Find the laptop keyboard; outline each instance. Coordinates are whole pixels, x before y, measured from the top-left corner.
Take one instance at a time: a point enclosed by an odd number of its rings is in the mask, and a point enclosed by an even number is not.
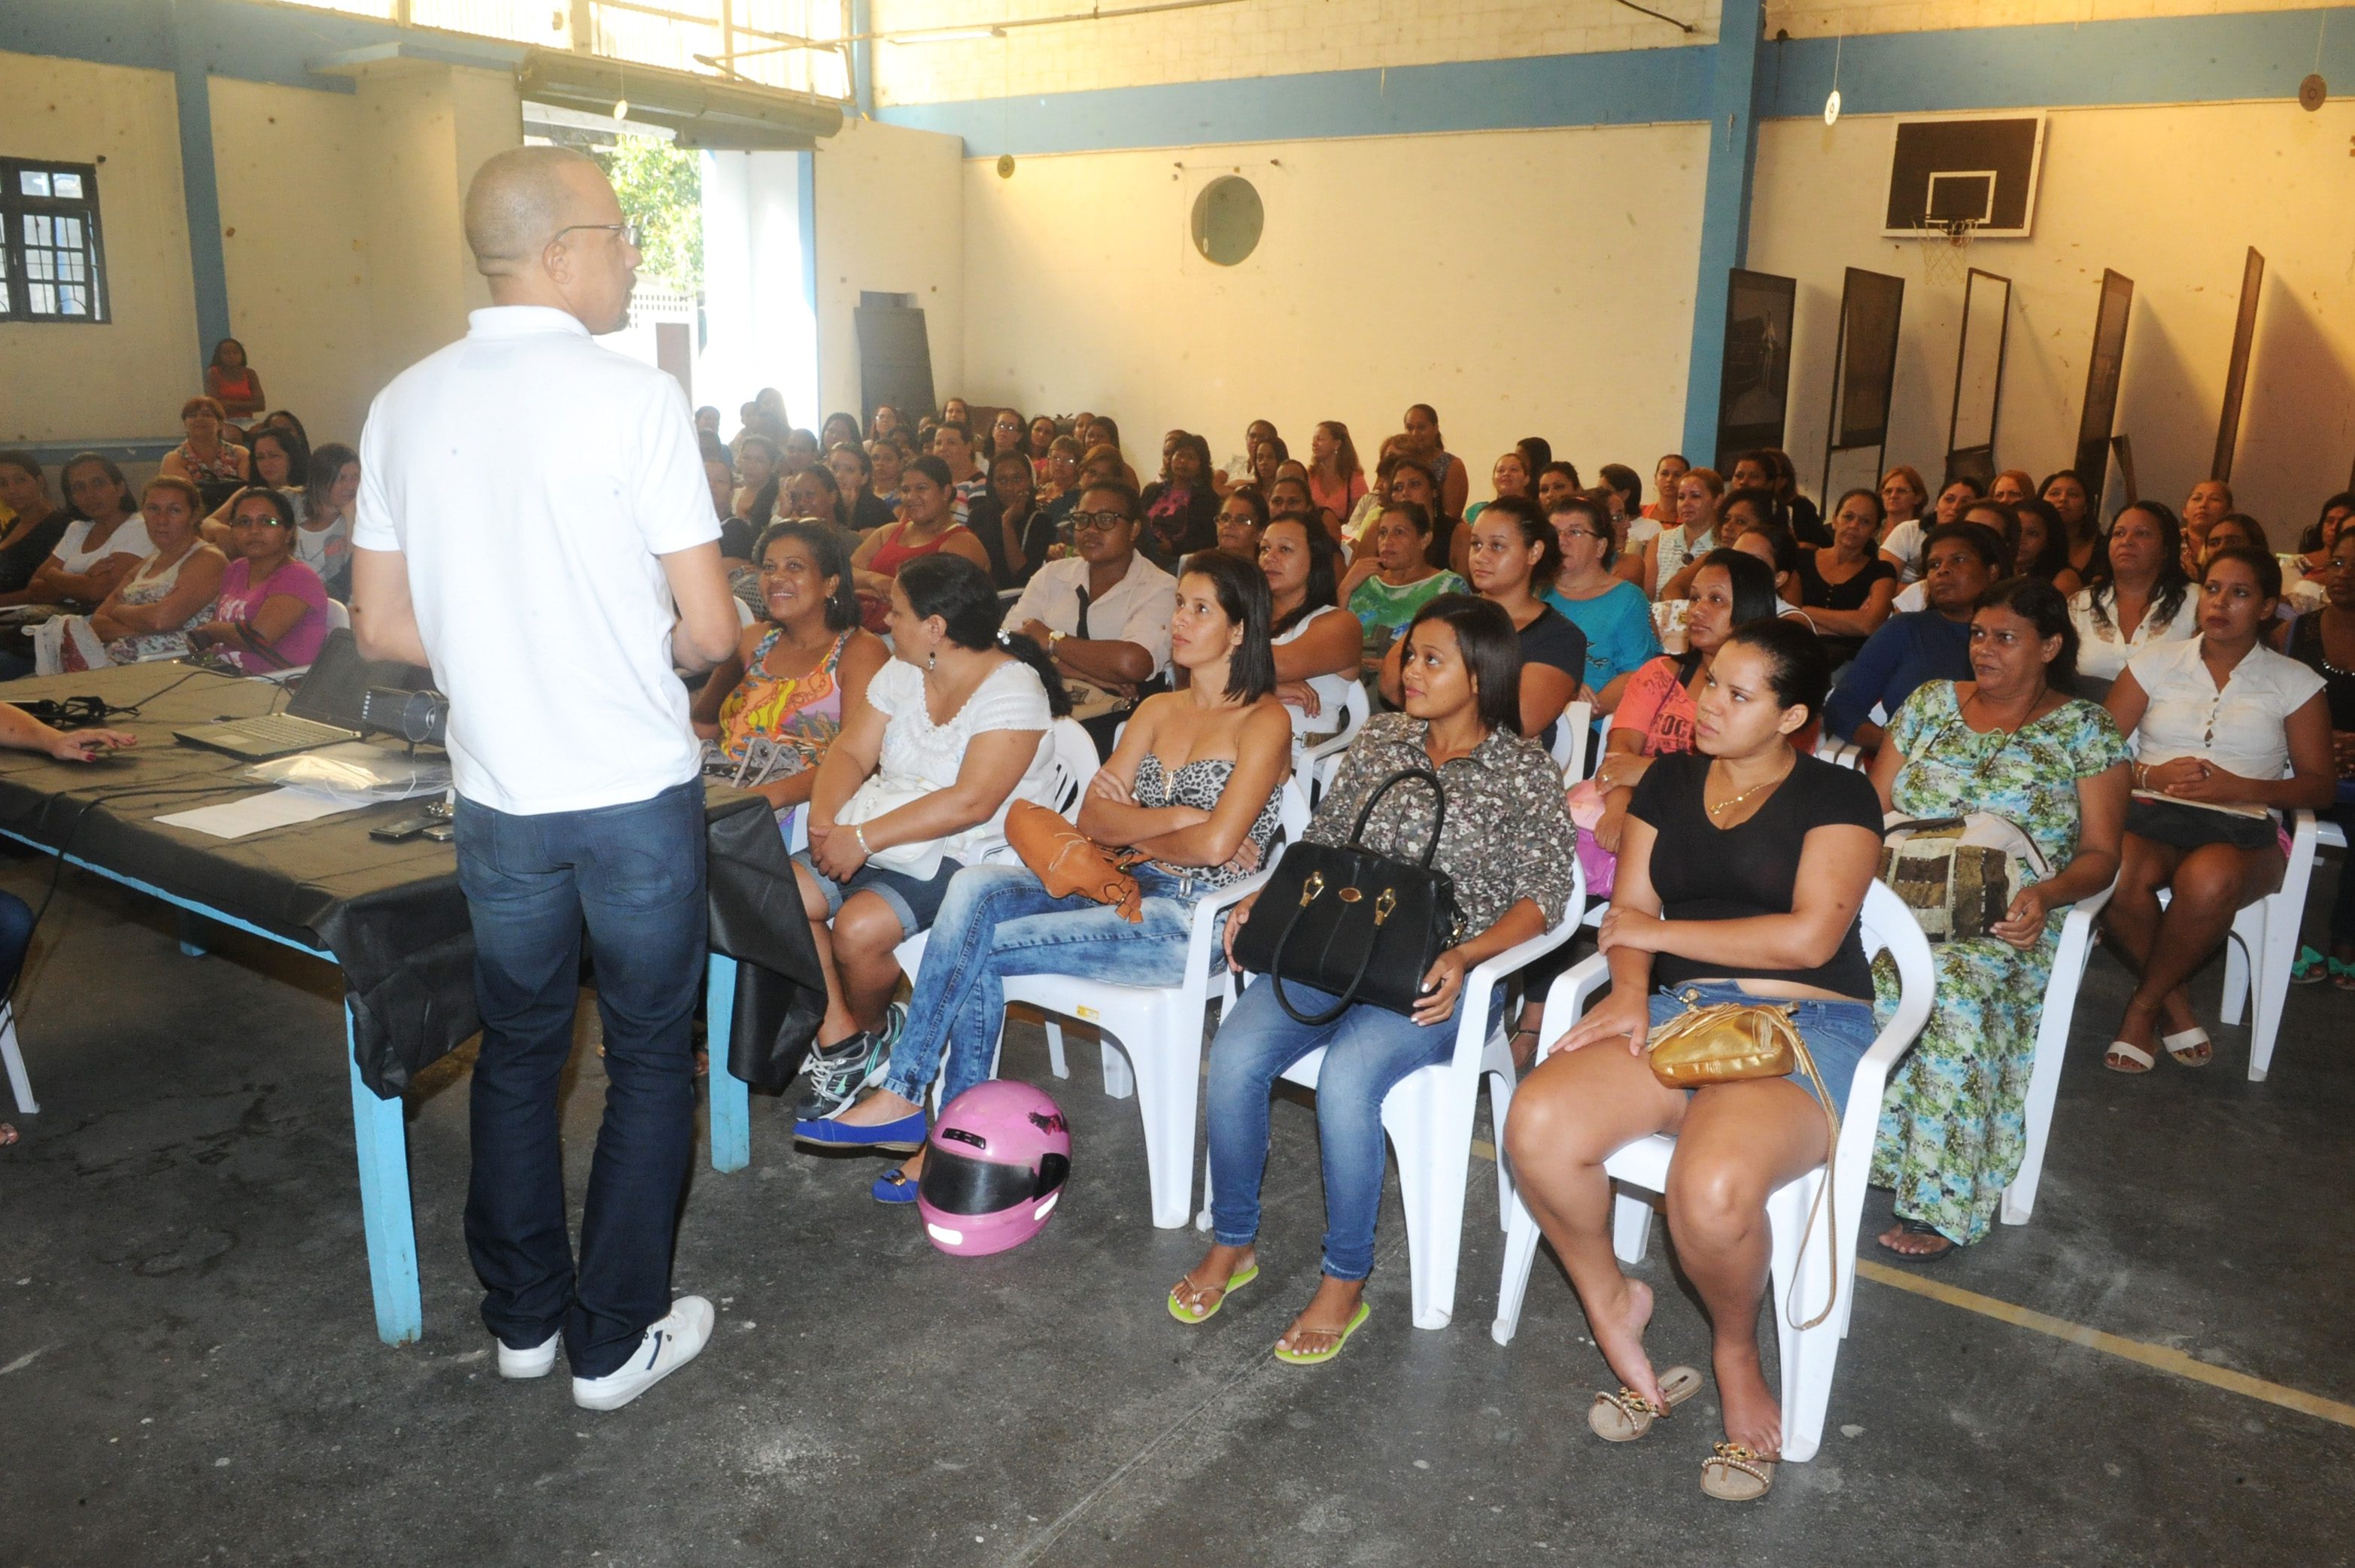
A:
[[[265,747],[306,745],[330,739],[347,738],[352,732],[345,729],[290,715],[274,715],[233,721],[240,737],[247,744]]]

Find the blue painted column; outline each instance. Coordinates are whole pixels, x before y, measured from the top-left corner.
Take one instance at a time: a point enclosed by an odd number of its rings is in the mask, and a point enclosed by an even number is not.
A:
[[[852,0],[850,13],[852,35],[858,39],[851,45],[850,72],[853,93],[858,115],[870,120],[875,117],[873,66],[873,41],[864,37],[872,30],[872,0]]]
[[[1722,366],[1728,272],[1745,264],[1756,146],[1758,64],[1762,49],[1763,0],[1723,0],[1710,93],[1710,139],[1682,449],[1696,466],[1714,461]]]
[[[189,253],[198,335],[197,365],[208,362],[214,343],[232,335],[210,114],[206,45],[212,34],[209,0],[175,0],[168,11]]]

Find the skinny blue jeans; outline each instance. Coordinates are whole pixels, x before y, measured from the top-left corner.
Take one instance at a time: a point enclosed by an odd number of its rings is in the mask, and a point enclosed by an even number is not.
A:
[[[902,1032],[895,1046],[885,1086],[906,1100],[920,1103],[947,1055],[943,1103],[989,1077],[1003,1021],[1006,978],[1050,973],[1145,987],[1180,984],[1195,906],[1209,887],[1146,864],[1135,870],[1143,893],[1142,922],[1131,924],[1114,909],[1079,895],[1048,895],[1037,876],[1024,867],[984,864],[957,872],[932,923]]]
[[[1207,1105],[1213,1230],[1219,1244],[1241,1247],[1253,1243],[1261,1222],[1260,1195],[1270,1143],[1270,1097],[1274,1082],[1285,1069],[1320,1047],[1327,1051],[1319,1072],[1316,1101],[1327,1213],[1322,1273],[1340,1280],[1362,1280],[1370,1275],[1386,1154],[1380,1105],[1391,1088],[1412,1072],[1451,1057],[1457,1034],[1456,1014],[1429,1027],[1371,1004],[1354,1004],[1330,1023],[1314,1027],[1295,1021],[1276,1000],[1271,980],[1256,978],[1223,1020],[1210,1049]],[[1322,1013],[1337,997],[1287,980],[1285,993],[1305,1013]],[[1489,1025],[1499,1016],[1505,997],[1500,987],[1492,998]]]

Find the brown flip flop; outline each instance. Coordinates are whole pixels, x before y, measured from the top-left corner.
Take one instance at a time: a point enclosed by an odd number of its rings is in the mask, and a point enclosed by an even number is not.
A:
[[[1599,1436],[1614,1443],[1632,1442],[1645,1435],[1663,1413],[1654,1410],[1642,1395],[1624,1385],[1616,1394],[1597,1392],[1589,1412],[1589,1426]],[[1700,1391],[1703,1381],[1698,1371],[1688,1366],[1671,1366],[1659,1378],[1661,1392],[1670,1411]]]

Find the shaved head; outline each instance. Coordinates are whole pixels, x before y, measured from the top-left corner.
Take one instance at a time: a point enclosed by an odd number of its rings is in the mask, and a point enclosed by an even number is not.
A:
[[[464,217],[465,234],[479,272],[487,278],[508,276],[529,264],[563,227],[605,219],[602,208],[613,199],[604,174],[592,159],[572,148],[542,145],[515,148],[496,155],[482,165],[468,188]]]

